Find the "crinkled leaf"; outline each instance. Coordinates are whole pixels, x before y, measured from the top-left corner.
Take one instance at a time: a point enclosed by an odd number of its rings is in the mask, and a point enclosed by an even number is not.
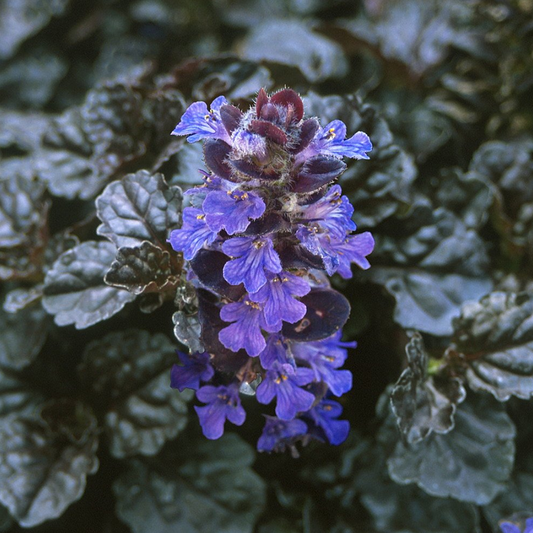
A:
[[[116,250],[112,243],[105,242],[87,241],[63,253],[55,262],[53,266],[46,274],[43,300],[43,305],[46,311],[55,316],[55,321],[59,326],[74,324],[77,329],[83,329],[108,318],[121,310],[125,304],[135,299],[135,295],[125,290],[112,287],[105,284],[104,277],[114,259]]]
[[[98,445],[97,422],[93,414],[84,405],[66,401],[59,401],[43,407],[42,418],[20,418],[0,427],[0,501],[23,527],[31,527],[50,519],[59,517],[69,505],[81,497],[85,489],[87,475],[96,472],[98,465],[96,450]]]
[[[44,184],[36,180],[30,180],[18,175],[15,175],[8,179],[0,180],[0,279],[18,279],[31,277],[38,272],[46,237],[45,232],[47,221],[48,202],[44,198]]]
[[[0,148],[5,149],[15,149],[26,152],[38,148],[42,140],[44,134],[49,125],[51,118],[47,115],[35,112],[33,113],[5,110],[0,110]]]
[[[175,274],[172,267],[170,253],[147,241],[143,241],[138,247],[123,247],[119,248],[117,255],[104,279],[107,284],[126,289],[134,294],[139,294],[149,292],[161,292],[176,286],[179,281],[179,273]]]
[[[282,331],[283,335],[289,339],[301,342],[315,341],[329,337],[341,329],[348,319],[350,312],[350,304],[346,298],[339,292],[329,289],[313,289],[308,294],[300,298],[300,301],[306,305],[307,309],[306,315],[299,321],[294,324],[284,323]]]
[[[119,181],[111,183],[96,200],[97,213],[102,223],[98,228],[97,233],[108,238],[119,247],[127,246],[131,247],[140,245],[143,241],[147,240],[164,248],[170,230],[178,227],[181,219],[182,192],[178,187],[169,187],[161,174],[151,174],[143,169],[133,174],[129,174]]]
[[[484,507],[483,512],[489,523],[495,528],[499,521],[504,517],[508,517],[517,512],[529,511],[533,510],[533,474],[525,472],[516,472],[506,486],[508,488],[499,495],[488,505]],[[531,512],[527,516],[532,516]]]
[[[498,494],[504,490],[513,468],[515,448],[514,441],[516,431],[514,425],[502,406],[488,396],[472,395],[455,412],[455,429],[444,435],[434,433],[419,443],[406,446],[401,441],[388,461],[388,468],[391,478],[398,483],[405,484],[415,483],[429,494],[443,498],[450,497],[463,501],[484,505],[488,503]]]
[[[23,379],[16,371],[9,369],[0,367],[0,414],[1,420],[0,425],[8,425],[8,419],[20,417],[21,415],[32,414],[39,404],[43,402],[43,396],[39,393],[26,382]]]
[[[70,0],[56,0],[52,1],[34,0],[5,0],[0,5],[0,33],[3,37],[0,41],[0,59],[6,59],[12,56],[23,42],[46,26],[53,17],[62,15]]]
[[[330,77],[340,77],[347,73],[347,62],[342,49],[339,45],[325,37],[313,31],[309,24],[295,19],[285,19],[275,20],[269,19],[255,26],[247,37],[242,48],[243,57],[255,61],[265,60],[298,67],[310,82],[318,82]]]
[[[407,345],[406,350],[408,366],[403,372],[392,390],[391,397],[391,404],[392,410],[396,417],[398,427],[404,440],[408,443],[413,444],[422,440],[433,432],[441,434],[447,433],[453,429],[456,405],[464,400],[466,392],[460,380],[443,374],[428,377],[427,369],[429,358],[424,346],[422,338],[419,334],[415,334]]]
[[[20,369],[30,364],[40,351],[46,339],[48,331],[48,318],[45,312],[40,305],[22,309],[15,313],[9,313],[0,307],[0,366],[16,369]]]
[[[163,452],[151,465],[137,460],[132,461],[128,470],[115,482],[114,489],[117,499],[117,513],[132,529],[133,533],[174,533],[181,530],[190,533],[235,533],[251,533],[265,502],[265,482],[250,468],[255,458],[252,448],[235,435],[230,433],[215,441],[202,440],[193,444],[182,443],[181,447],[172,454]]]
[[[80,110],[84,130],[93,149],[98,168],[106,169],[107,164],[117,168],[117,161],[133,159],[146,151],[142,97],[134,88],[123,83],[117,81],[102,84],[88,93]]]
[[[170,369],[177,360],[175,345],[165,336],[161,334],[152,335],[143,330],[129,330],[122,332],[113,333],[88,345],[83,356],[83,361],[79,368],[79,374],[97,404],[101,405],[105,413],[105,425],[110,443],[110,450],[113,457],[121,458],[138,454],[151,455],[157,454],[165,442],[177,436],[187,424],[187,401],[191,399],[191,390],[180,393],[170,388]]]
[[[462,308],[461,315],[454,322],[454,343],[451,353],[458,352],[463,359],[466,366],[466,376],[471,389],[489,391],[499,401],[506,401],[513,395],[523,399],[529,399],[533,394],[533,293],[511,293],[495,292],[488,295],[480,301],[467,304]]]
[[[2,69],[0,66],[0,96],[2,100],[12,107],[34,108],[39,109],[46,105],[53,97],[58,84],[67,72],[68,68],[65,57],[52,47],[42,46],[33,46],[26,52],[18,55]]]
[[[42,148],[35,153],[34,164],[38,176],[46,182],[52,194],[69,199],[77,197],[84,199],[92,198],[104,185],[110,176],[97,170],[91,159],[92,149],[86,134],[83,129],[83,122],[79,108],[73,108],[66,111],[52,121],[44,137]]]
[[[443,170],[438,180],[438,187],[434,192],[435,203],[455,213],[464,223],[467,228],[480,229],[487,221],[489,214],[489,209],[493,201],[495,192],[484,177],[474,172],[463,173],[457,167]]]
[[[492,282],[487,274],[488,258],[484,243],[474,231],[467,229],[463,223],[451,213],[441,208],[433,210],[429,204],[419,202],[408,217],[394,223],[385,234],[375,234],[376,242],[373,267],[368,274],[373,281],[383,285],[396,299],[394,318],[402,327],[416,329],[436,335],[445,336],[452,334],[451,318],[458,317],[462,303],[471,300],[477,300],[491,290]]]
[[[451,48],[459,48],[483,55],[485,45],[480,35],[464,22],[473,17],[475,12],[470,4],[457,1],[450,2],[444,5],[435,0],[426,1],[416,0],[391,0],[390,2],[380,3],[376,11],[368,8],[368,14],[362,14],[354,20],[348,21],[342,25],[357,37],[377,47],[386,58],[399,60],[406,64],[415,74],[422,74],[443,61]]]
[[[361,130],[368,134],[373,145],[369,161],[356,161],[349,164],[348,169],[340,178],[340,184],[354,206],[358,226],[372,227],[395,213],[405,204],[410,201],[411,194],[410,187],[417,173],[412,157],[397,145],[388,125],[373,106],[362,103],[357,97],[343,97],[335,95],[323,97],[311,92],[304,99],[307,116],[318,116],[323,127],[331,121],[338,119],[346,124],[348,137]]]

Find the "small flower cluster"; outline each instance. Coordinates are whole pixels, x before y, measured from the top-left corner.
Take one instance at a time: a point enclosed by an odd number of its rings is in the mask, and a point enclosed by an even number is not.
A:
[[[341,329],[349,315],[349,304],[341,294],[331,289],[326,274],[351,278],[351,262],[366,270],[370,266],[366,258],[375,245],[370,233],[354,234],[353,207],[338,185],[331,185],[347,167],[342,158],[367,159],[372,146],[367,134],[359,132],[346,140],[346,126],[338,119],[322,128],[316,118],[305,118],[302,99],[290,88],[269,95],[261,89],[254,106],[244,114],[221,96],[213,101],[209,110],[204,102],[195,102],[188,108],[172,134],[188,136],[188,142],[204,141],[204,156],[209,172],[203,172],[203,185],[187,191],[192,204],[184,210],[182,228],[171,232],[170,244],[188,260],[189,280],[197,287],[203,353],[180,354],[181,364],[173,366],[172,385],[176,389],[192,388],[204,406],[196,408],[204,434],[212,440],[222,436],[226,419],[241,426],[246,416],[238,393],[255,394],[258,403],[269,404],[276,399],[275,416],[266,416],[266,425],[257,445],[260,451],[278,451],[313,438],[340,445],[349,433],[348,421],[338,420],[343,408],[330,397],[339,397],[352,388],[352,373],[341,369],[347,357],[347,349],[356,343],[341,343]]]

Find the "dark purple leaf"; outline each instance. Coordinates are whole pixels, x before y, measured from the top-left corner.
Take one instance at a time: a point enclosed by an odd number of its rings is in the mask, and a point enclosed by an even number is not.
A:
[[[263,180],[267,180],[278,179],[279,175],[275,173],[271,174],[263,172],[264,171],[254,164],[250,162],[242,160],[233,160],[229,162],[236,170],[252,178]]]
[[[179,393],[169,387],[170,371],[172,364],[177,362],[175,343],[161,333],[153,334],[138,329],[110,333],[101,339],[93,341],[85,349],[82,362],[78,368],[78,373],[93,402],[105,412],[104,424],[110,443],[110,451],[113,456],[119,458],[140,454],[145,455],[155,455],[161,449],[165,442],[174,438],[183,430],[187,423],[187,403],[192,397],[191,391]]]
[[[236,107],[232,105],[223,105],[220,109],[220,113],[221,119],[227,131],[231,135],[238,126],[243,116],[241,111]]]
[[[0,455],[2,466],[0,478],[0,502],[7,507],[22,527],[32,527],[47,520],[59,517],[67,507],[82,496],[85,490],[87,475],[95,473],[99,465],[96,455],[98,444],[97,420],[89,409],[82,404],[69,400],[53,400],[42,409],[42,417],[20,418],[0,427]]]
[[[226,143],[219,139],[208,139],[204,141],[204,155],[206,164],[212,172],[218,176],[231,181],[236,181],[232,176],[232,170],[227,161],[229,155],[231,151],[231,147]]]
[[[284,323],[282,333],[286,338],[300,342],[306,342],[319,340],[329,337],[341,329],[348,319],[350,311],[350,305],[347,299],[340,293],[331,289],[312,289],[310,293],[299,300],[307,306],[307,312],[303,319],[294,324]]]
[[[269,98],[264,88],[261,88],[258,93],[258,95],[256,101],[256,114],[258,118],[261,117],[262,109],[264,105],[268,104],[269,100]]]
[[[270,140],[278,144],[283,145],[287,143],[287,137],[285,133],[280,128],[269,122],[262,120],[253,120],[250,126],[250,130],[259,135],[265,137]]]
[[[203,249],[202,248],[190,262],[190,266],[204,287],[213,291],[220,295],[235,301],[239,299],[245,292],[242,284],[238,285],[231,285],[223,278],[223,267],[230,258],[221,252]]]
[[[334,157],[328,157],[318,155],[306,161],[301,169],[298,171],[292,186],[292,190],[299,193],[307,193],[315,191],[320,188],[327,185],[340,176],[346,168],[346,164],[342,161]]]
[[[294,122],[299,122],[303,117],[304,112],[304,108],[302,100],[298,94],[292,89],[283,89],[273,94],[270,98],[270,102],[273,104],[277,104],[287,108],[292,108]]]
[[[304,121],[300,129],[300,138],[298,142],[295,147],[290,150],[294,153],[297,153],[301,151],[306,148],[313,139],[320,126],[318,119],[312,118]]]
[[[169,252],[158,247],[147,241],[136,247],[121,247],[118,251],[116,257],[104,278],[105,283],[113,286],[123,288],[135,294],[154,292],[163,292],[174,289],[179,282],[180,272],[174,269]]]
[[[222,328],[227,327],[227,323],[221,320],[220,315],[220,309],[213,301],[213,297],[206,290],[199,290],[199,307],[198,316],[201,326],[201,340],[206,351],[210,353],[215,357],[211,360],[216,369],[223,372],[236,372],[250,359],[245,350],[241,350],[234,352],[225,347],[220,341],[218,335]]]

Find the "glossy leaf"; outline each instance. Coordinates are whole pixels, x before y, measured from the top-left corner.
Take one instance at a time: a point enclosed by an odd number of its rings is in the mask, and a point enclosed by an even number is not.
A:
[[[308,193],[313,192],[329,184],[341,175],[346,168],[346,164],[338,158],[322,156],[319,155],[309,159],[305,162],[303,166],[298,172],[292,188],[295,192],[302,193]]]
[[[182,311],[177,311],[172,316],[172,320],[174,324],[174,334],[178,341],[188,347],[191,353],[204,351],[203,345],[201,341],[201,326],[197,315],[193,315],[191,316]]]
[[[391,394],[391,406],[397,420],[397,424],[402,436],[408,444],[413,444],[421,441],[433,432],[441,434],[447,433],[453,429],[454,423],[454,415],[457,405],[465,399],[466,393],[461,380],[446,375],[442,372],[434,376],[428,377],[428,366],[429,358],[424,346],[422,338],[419,334],[414,334],[406,347],[408,367],[403,372],[393,388]]]
[[[234,434],[228,434],[216,441],[201,440],[195,443],[182,443],[186,450],[169,450],[152,463],[144,463],[138,460],[131,461],[129,468],[114,484],[114,490],[118,500],[117,511],[119,517],[129,525],[134,533],[173,533],[177,531],[186,531],[192,533],[211,533],[215,531],[221,533],[251,533],[265,502],[265,482],[250,468],[255,456],[252,449]]]
[[[15,313],[9,313],[0,308],[0,366],[16,369],[20,369],[30,364],[40,351],[46,339],[48,331],[48,318],[45,312],[40,305],[23,309]]]
[[[300,342],[315,341],[329,337],[341,329],[349,317],[350,309],[350,305],[347,299],[343,295],[336,291],[329,289],[312,289],[311,292],[299,299],[307,308],[306,315],[301,320],[294,324],[284,323],[282,333],[286,338]]]
[[[110,267],[115,255],[116,249],[111,243],[103,242],[87,241],[63,253],[48,272],[45,279],[43,306],[47,312],[55,316],[55,321],[59,326],[74,324],[77,329],[83,329],[108,318],[121,310],[125,304],[135,299],[135,295],[125,290],[111,287],[105,284],[104,277]]]
[[[472,395],[455,412],[455,429],[445,435],[433,434],[417,444],[409,445],[398,443],[394,452],[388,461],[388,468],[391,478],[398,483],[405,484],[415,483],[429,494],[443,498],[450,497],[463,501],[484,505],[505,489],[513,468],[515,448],[514,441],[516,430],[502,406],[489,397]]]
[[[159,451],[165,442],[176,437],[183,429],[187,422],[187,403],[192,397],[191,390],[180,393],[169,387],[171,365],[177,361],[176,346],[165,336],[161,334],[151,335],[143,330],[129,330],[122,332],[113,333],[88,345],[83,356],[83,361],[78,370],[83,383],[93,397],[105,412],[105,427],[110,443],[110,452],[114,457],[121,458],[138,454],[153,455]]]
[[[471,388],[475,390],[489,391],[499,401],[506,401],[513,395],[519,398],[528,399],[533,395],[533,295],[529,293],[513,293],[493,292],[478,302],[467,304],[462,308],[461,315],[454,322],[454,343],[452,353],[459,353],[466,367],[466,377]]]
[[[0,427],[0,502],[6,507],[22,527],[31,527],[61,515],[68,506],[82,496],[85,489],[87,475],[97,472],[99,462],[95,454],[98,444],[96,421],[90,410],[80,404],[64,402],[55,402],[47,405],[42,412],[43,418],[21,418],[14,420],[7,426]]]
[[[145,170],[141,170],[133,174],[129,174],[120,180],[110,184],[96,200],[97,214],[102,223],[97,229],[97,233],[109,239],[118,247],[132,247],[140,245],[146,240],[164,248],[170,231],[180,225],[182,196],[181,190],[177,187],[169,187],[161,174],[151,174]]]
[[[254,27],[243,45],[243,56],[247,59],[258,61],[266,60],[279,63],[298,67],[310,82],[318,82],[330,77],[342,76],[346,72],[347,66],[343,51],[337,44],[313,31],[307,24],[296,19],[267,20]],[[298,42],[298,46],[294,46],[293,42]]]
[[[135,294],[140,294],[148,292],[161,292],[174,287],[179,283],[179,276],[174,273],[172,267],[170,253],[147,241],[143,241],[140,246],[132,247],[122,246],[118,251],[116,257],[104,279],[107,284],[125,289]]]

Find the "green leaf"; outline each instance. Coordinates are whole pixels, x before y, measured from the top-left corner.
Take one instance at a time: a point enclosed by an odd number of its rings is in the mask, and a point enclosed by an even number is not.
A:
[[[484,505],[488,503],[498,494],[504,490],[513,468],[515,448],[514,441],[516,430],[501,404],[487,396],[471,395],[455,412],[455,429],[444,435],[432,434],[420,443],[406,446],[400,442],[392,455],[388,460],[388,468],[391,478],[398,483],[405,484],[415,483],[429,494],[443,498],[450,497],[463,501]]]
[[[480,301],[467,304],[462,308],[461,315],[454,322],[454,343],[450,349],[451,353],[459,356],[466,368],[466,377],[471,388],[490,392],[497,400],[506,401],[513,395],[526,400],[533,395],[533,293],[513,293],[493,292]]]
[[[433,432],[441,434],[447,433],[453,429],[456,406],[463,401],[466,396],[466,392],[460,379],[447,376],[443,373],[428,377],[428,356],[421,337],[417,332],[407,345],[406,350],[408,365],[393,388],[391,394],[391,408],[396,417],[398,427],[406,443],[413,444],[421,441]]]
[[[135,299],[134,295],[125,290],[114,288],[105,284],[104,277],[114,258],[116,249],[111,243],[103,242],[87,241],[61,254],[47,274],[45,280],[44,295],[42,303],[47,312],[54,315],[56,324],[60,326],[74,324],[77,329],[86,328],[115,314],[121,310],[125,304]]]
[[[192,391],[188,390],[182,393],[170,388],[170,369],[177,360],[175,345],[165,336],[161,334],[152,335],[145,331],[129,330],[124,332],[113,333],[88,345],[83,356],[83,361],[78,370],[82,381],[96,404],[100,405],[105,414],[105,427],[108,434],[111,454],[115,457],[121,458],[138,454],[151,455],[157,454],[165,442],[176,437],[187,425],[187,403],[193,396]]]
[[[117,515],[129,525],[134,533],[174,533],[181,530],[190,533],[251,533],[265,503],[265,486],[263,481],[250,467],[254,459],[253,449],[234,434],[227,434],[217,441],[178,442],[173,450],[166,449],[152,462],[132,461],[128,470],[113,484],[117,500]]]
[[[7,507],[12,515],[22,527],[32,527],[45,521],[60,516],[69,505],[81,497],[85,489],[87,475],[95,472],[98,468],[98,460],[95,454],[98,444],[96,419],[84,405],[65,400],[51,402],[43,408],[41,418],[19,418],[0,426],[0,502]]]
[[[145,170],[141,170],[136,173],[125,176],[122,180],[110,183],[96,201],[97,213],[102,223],[98,228],[97,233],[109,239],[118,247],[133,247],[141,245],[143,241],[147,240],[164,249],[170,230],[178,227],[181,219],[182,192],[178,187],[169,187],[161,174],[151,174]]]

